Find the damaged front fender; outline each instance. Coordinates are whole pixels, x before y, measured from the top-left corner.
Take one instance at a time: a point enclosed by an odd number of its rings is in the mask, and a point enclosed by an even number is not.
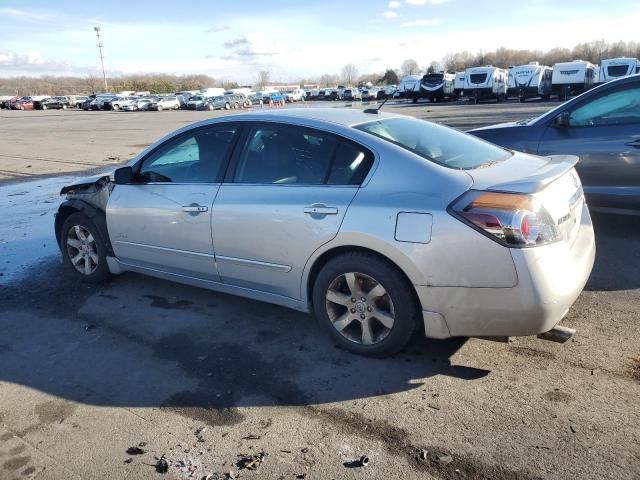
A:
[[[66,196],[66,200],[60,205],[55,217],[55,229],[56,239],[60,248],[61,231],[62,226],[67,218],[72,214],[78,212],[83,214],[95,225],[104,241],[108,256],[113,256],[113,250],[109,238],[106,222],[106,213],[107,202],[114,185],[109,175],[91,179],[87,179],[77,183],[63,187],[59,193]]]

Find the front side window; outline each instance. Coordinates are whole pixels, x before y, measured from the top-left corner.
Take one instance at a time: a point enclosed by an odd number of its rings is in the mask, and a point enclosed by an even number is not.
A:
[[[138,173],[138,180],[145,182],[200,183],[214,183],[220,181],[224,161],[231,146],[236,130],[236,126],[219,126],[184,135],[160,147],[145,159]]]
[[[472,136],[447,127],[409,117],[394,117],[368,122],[354,127],[399,146],[428,160],[446,167],[457,169],[471,169],[508,159],[512,154],[508,151]]]
[[[636,86],[623,90],[616,91],[587,103],[577,108],[571,113],[569,122],[570,126],[582,127],[589,126],[607,126],[640,123],[640,86]]]

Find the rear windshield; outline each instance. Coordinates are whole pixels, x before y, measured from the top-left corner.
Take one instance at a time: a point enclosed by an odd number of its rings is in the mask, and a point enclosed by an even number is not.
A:
[[[493,145],[477,138],[450,128],[421,120],[405,117],[383,119],[358,125],[354,127],[388,141],[435,163],[454,169],[472,169],[492,164],[507,159],[512,155],[509,151]]]

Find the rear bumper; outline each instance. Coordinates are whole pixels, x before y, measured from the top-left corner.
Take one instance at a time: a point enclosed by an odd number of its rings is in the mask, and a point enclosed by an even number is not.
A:
[[[595,257],[595,242],[593,229],[588,209],[584,207],[578,234],[572,244],[568,245],[563,242],[535,248],[511,250],[518,277],[517,286],[510,288],[480,288],[415,286],[423,307],[426,337],[443,338],[458,336],[518,336],[535,335],[550,330],[559,323],[578,297],[587,281],[593,266]]]

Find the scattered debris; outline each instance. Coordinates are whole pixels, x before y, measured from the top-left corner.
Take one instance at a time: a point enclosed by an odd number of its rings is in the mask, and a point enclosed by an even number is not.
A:
[[[242,469],[255,470],[261,465],[263,461],[267,454],[263,451],[259,453],[251,455],[245,454],[239,455],[239,459],[237,463],[238,468]]]
[[[262,438],[262,436],[260,435],[251,434],[244,437],[241,437],[245,440],[258,440]]]
[[[429,408],[431,408],[435,410],[440,410],[440,407],[438,405],[430,403],[427,404]]]
[[[157,473],[164,474],[168,472],[169,468],[169,464],[167,460],[166,459],[165,455],[162,455],[158,460],[157,458],[157,463],[155,464],[155,468]]]
[[[145,453],[145,452],[142,448],[138,447],[129,447],[126,452],[129,455],[141,455]]]
[[[365,455],[363,455],[357,460],[348,461],[342,464],[347,468],[359,468],[366,467],[369,463],[369,458]]]
[[[309,448],[306,447],[301,449],[301,453],[305,454],[309,452]]]
[[[128,459],[124,460],[123,464],[124,463],[127,464],[132,463],[133,459],[130,457]]]
[[[450,464],[453,460],[452,456],[445,454],[441,454],[443,455],[437,455],[431,460],[435,463],[442,465],[446,465]]]
[[[366,455],[362,455],[359,460],[360,464],[362,467],[366,467],[369,463],[369,459]]]
[[[428,451],[423,449],[421,449],[419,453],[419,456],[420,460],[424,460],[423,461],[428,459]]]
[[[205,442],[204,433],[207,429],[207,427],[200,427],[194,432],[198,442]]]
[[[137,445],[140,447],[144,447],[148,444],[145,442],[141,442]]]
[[[571,431],[571,432],[575,434],[576,432],[576,430],[573,425],[569,425],[569,427]]]

